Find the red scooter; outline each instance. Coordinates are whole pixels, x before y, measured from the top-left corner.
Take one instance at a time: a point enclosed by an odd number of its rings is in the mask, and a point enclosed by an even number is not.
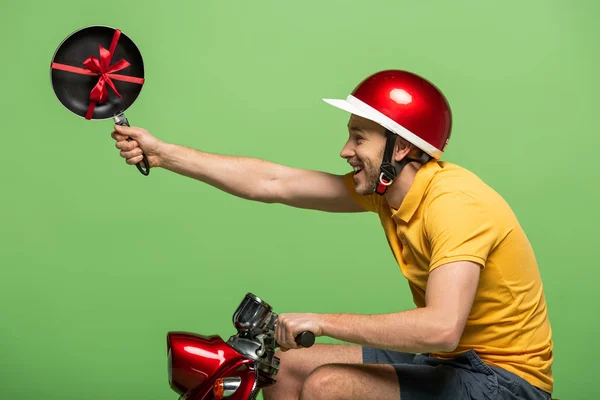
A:
[[[274,355],[279,346],[274,338],[278,315],[273,312],[270,305],[251,293],[247,293],[233,315],[233,323],[238,332],[226,342],[216,335],[207,336],[186,332],[168,332],[167,339],[168,374],[170,387],[180,395],[179,400],[220,400],[226,398],[233,400],[254,400],[262,388],[276,383],[275,376],[279,369],[279,358]],[[311,347],[316,339],[313,332],[303,332],[295,338],[300,347]]]

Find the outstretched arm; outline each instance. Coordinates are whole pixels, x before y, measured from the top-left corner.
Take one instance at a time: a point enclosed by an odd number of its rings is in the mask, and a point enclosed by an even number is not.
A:
[[[206,183],[221,190],[241,198],[268,203],[279,203],[295,207],[332,212],[359,212],[364,211],[352,198],[345,185],[343,175],[334,175],[329,173],[289,167],[256,158],[213,154],[178,145],[166,143],[156,139],[145,128],[117,126],[111,135],[116,141],[116,147],[121,150],[121,155],[129,164],[134,165],[142,160],[142,150],[146,155],[151,167],[159,167]],[[132,137],[132,141],[126,141],[127,137]]]

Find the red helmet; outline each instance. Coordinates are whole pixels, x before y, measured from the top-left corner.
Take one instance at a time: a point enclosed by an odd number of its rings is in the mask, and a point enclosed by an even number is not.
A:
[[[424,78],[410,72],[398,70],[386,70],[374,74],[363,80],[345,100],[324,99],[324,101],[346,111],[376,122],[390,131],[402,137],[436,159],[440,159],[449,140],[450,136],[452,121],[451,109],[445,97],[438,88]]]

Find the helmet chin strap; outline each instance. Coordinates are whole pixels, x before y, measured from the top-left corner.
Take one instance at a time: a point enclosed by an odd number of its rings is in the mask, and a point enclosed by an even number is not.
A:
[[[375,189],[375,193],[383,196],[386,192],[388,187],[392,184],[394,179],[398,176],[403,168],[410,162],[417,162],[421,164],[428,162],[431,158],[426,152],[418,159],[410,158],[407,156],[402,159],[399,163],[392,164],[392,157],[397,135],[386,129],[386,133],[387,139],[381,166],[380,167],[380,174],[378,182]]]

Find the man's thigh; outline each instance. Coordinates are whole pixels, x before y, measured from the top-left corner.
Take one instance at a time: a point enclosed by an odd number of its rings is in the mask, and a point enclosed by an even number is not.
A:
[[[400,399],[405,400],[436,400],[478,399],[485,400],[495,397],[498,392],[497,383],[493,371],[486,371],[473,368],[471,359],[467,358],[451,363],[440,362],[427,356],[376,349],[365,347],[363,351],[363,363],[389,364],[395,369],[400,389]]]
[[[460,400],[465,399],[488,400],[494,398],[494,386],[485,384],[487,377],[483,374],[475,379],[471,376],[474,372],[448,365],[426,365],[422,363],[423,356],[364,347],[362,351],[362,364],[347,364],[327,363],[316,368],[308,376],[302,388],[300,399],[361,399],[382,400]]]
[[[394,368],[397,377],[396,384],[399,385],[399,398],[403,400],[424,399],[435,399],[440,398],[439,388],[445,387],[439,384],[445,379],[452,379],[447,375],[449,371],[443,371],[429,366],[415,365],[414,362],[416,354],[399,352],[380,349],[364,346],[362,351],[363,357],[363,363],[368,365],[377,364],[385,364]],[[454,399],[460,399],[455,396]]]
[[[473,350],[464,353],[451,360],[441,360],[422,355],[395,352],[365,347],[363,351],[363,363],[368,364],[390,364],[396,371],[402,400],[427,399],[460,399],[545,400],[549,399],[550,395],[530,385],[522,379],[499,368],[493,368],[485,364]]]
[[[361,399],[384,400],[458,400],[465,399],[488,400],[498,393],[490,377],[455,365],[426,365],[424,361],[430,359],[421,355],[409,354],[364,347],[362,351],[362,363],[333,363],[328,361],[312,370],[302,386],[300,399]]]

